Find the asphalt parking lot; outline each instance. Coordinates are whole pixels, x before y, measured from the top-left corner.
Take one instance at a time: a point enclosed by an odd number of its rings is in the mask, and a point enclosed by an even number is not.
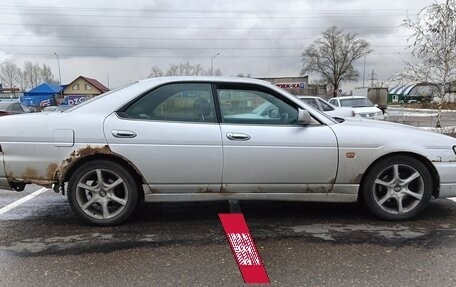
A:
[[[64,196],[47,191],[0,215],[0,286],[244,286],[243,282],[220,223],[217,214],[230,212],[230,205],[226,202],[147,204],[130,220],[122,226],[103,228],[87,226],[72,213]],[[376,220],[356,204],[328,204],[285,202],[241,202],[239,207],[244,215],[254,238],[273,286],[454,286],[456,279],[454,268],[456,261],[456,203],[450,200],[434,200],[428,210],[416,221],[392,223]],[[22,193],[1,190],[0,209],[41,188],[37,186],[32,186]]]

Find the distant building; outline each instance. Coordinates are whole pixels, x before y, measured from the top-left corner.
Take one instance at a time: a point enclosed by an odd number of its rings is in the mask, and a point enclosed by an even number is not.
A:
[[[433,100],[436,93],[436,89],[438,89],[437,85],[430,83],[417,83],[413,84],[401,86],[398,86],[388,89],[388,103],[411,103],[431,101]]]
[[[24,92],[24,95],[20,99],[21,103],[27,106],[32,107],[44,107],[56,104],[56,99],[59,95],[63,89],[61,86],[48,83],[44,83],[39,85],[27,92]]]
[[[63,93],[63,104],[72,105],[76,105],[87,100],[103,93],[109,91],[109,89],[97,80],[82,76],[79,76],[64,88]]]
[[[302,77],[290,77],[268,78],[259,78],[263,80],[270,82],[295,95],[318,96],[326,98],[326,85],[315,85],[309,84],[308,76],[304,76]]]
[[[23,96],[23,94],[20,90],[19,88],[3,88],[2,83],[0,83],[0,102],[3,101],[18,101],[19,99],[19,97]]]

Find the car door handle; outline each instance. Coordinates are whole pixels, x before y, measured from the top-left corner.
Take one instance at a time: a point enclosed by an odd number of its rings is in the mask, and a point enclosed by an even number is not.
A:
[[[112,135],[117,138],[133,138],[137,136],[137,134],[135,132],[126,130],[112,130]]]
[[[251,137],[249,135],[241,133],[234,133],[230,132],[226,134],[226,137],[231,140],[236,141],[246,141],[250,139]]]

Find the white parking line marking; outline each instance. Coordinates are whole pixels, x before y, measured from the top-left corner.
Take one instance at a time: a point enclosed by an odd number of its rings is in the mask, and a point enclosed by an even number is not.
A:
[[[451,197],[453,198],[447,198],[450,200],[456,202],[456,197]]]
[[[46,188],[42,188],[38,190],[16,201],[0,209],[0,215],[1,215],[15,208],[32,199],[42,193],[43,193],[49,189]]]

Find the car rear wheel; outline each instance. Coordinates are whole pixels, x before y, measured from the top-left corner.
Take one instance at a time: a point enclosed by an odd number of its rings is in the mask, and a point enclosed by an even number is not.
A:
[[[121,223],[127,219],[136,208],[138,201],[138,187],[130,172],[120,165],[111,161],[101,160],[96,160],[83,165],[77,169],[71,177],[68,184],[68,200],[73,211],[89,223],[97,225],[115,225]]]
[[[379,218],[387,220],[406,220],[414,218],[428,206],[432,194],[433,184],[431,174],[426,166],[421,162],[414,158],[406,156],[396,156],[383,159],[376,163],[367,175],[363,183],[362,189],[364,202],[369,210]]]

